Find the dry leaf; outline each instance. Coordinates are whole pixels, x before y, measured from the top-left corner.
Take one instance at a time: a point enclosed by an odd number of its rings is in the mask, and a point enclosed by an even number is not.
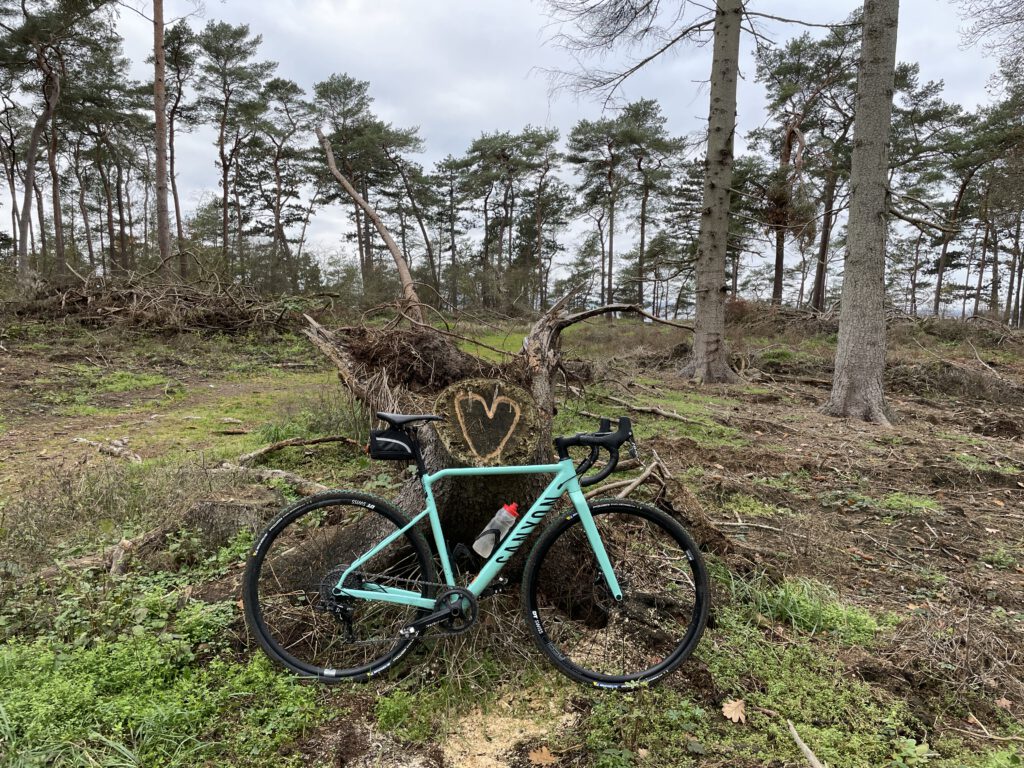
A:
[[[994,702],[996,706],[1005,710],[1009,710],[1013,707],[1013,702],[1004,697],[998,699]]]
[[[992,502],[996,505],[1000,507],[1004,507],[1005,503],[1001,500],[997,499],[992,499]]]
[[[649,750],[645,748],[638,748],[636,755],[641,759],[646,759],[649,755]]]
[[[553,754],[546,745],[530,751],[529,750],[528,757],[531,764],[535,766],[547,766],[554,765],[558,762],[558,758]]]
[[[746,723],[745,702],[743,699],[731,699],[725,701],[722,706],[722,714],[728,719],[735,723]]]
[[[972,714],[969,714],[965,721],[968,723],[979,727],[983,727],[979,720]]]

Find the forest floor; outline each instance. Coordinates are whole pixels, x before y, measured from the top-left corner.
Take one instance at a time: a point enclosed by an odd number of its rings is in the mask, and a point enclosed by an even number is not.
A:
[[[593,428],[591,413],[618,415],[630,403],[643,460],[655,453],[735,545],[731,553],[708,554],[715,592],[715,618],[694,658],[654,689],[609,696],[574,685],[541,660],[520,623],[515,591],[485,601],[481,626],[464,636],[430,639],[388,679],[357,687],[302,685],[269,664],[247,639],[238,604],[239,577],[254,530],[295,495],[282,481],[261,482],[218,465],[278,439],[337,434],[363,439],[370,424],[342,393],[333,371],[301,336],[144,335],[59,324],[8,322],[0,327],[0,762],[0,766],[68,765],[433,766],[806,766],[786,723],[830,766],[970,766],[1000,768],[1021,764],[1024,728],[1024,352],[1022,340],[983,324],[897,322],[890,335],[888,388],[895,426],[887,428],[823,417],[835,340],[834,328],[785,315],[752,313],[732,326],[732,343],[745,384],[697,388],[675,375],[683,340],[673,328],[601,320],[569,329],[565,352],[599,362],[594,381],[564,399],[555,424],[560,433]],[[288,448],[263,457],[262,466],[288,470],[330,486],[360,487],[388,497],[401,483],[400,467],[371,462],[345,444]],[[168,532],[122,574],[111,575],[102,556],[160,525]],[[524,330],[479,332],[489,346],[515,351]],[[745,722],[731,722],[720,711],[725,702],[744,702]]]

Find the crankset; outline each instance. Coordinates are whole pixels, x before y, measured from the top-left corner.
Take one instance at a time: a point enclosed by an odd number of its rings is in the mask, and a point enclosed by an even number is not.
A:
[[[411,623],[399,631],[402,636],[413,636],[421,633],[431,626],[440,625],[444,634],[460,634],[471,628],[478,618],[478,604],[476,596],[466,588],[454,587],[445,590],[436,600],[433,612]]]

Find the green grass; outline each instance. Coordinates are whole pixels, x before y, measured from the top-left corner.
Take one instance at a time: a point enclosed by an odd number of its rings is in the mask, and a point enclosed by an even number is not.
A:
[[[728,584],[734,598],[739,600],[752,612],[755,619],[763,617],[783,622],[805,633],[826,636],[841,645],[871,645],[883,627],[882,623],[866,610],[841,602],[836,592],[829,586],[809,578],[791,578],[777,584],[772,584],[763,579],[747,580],[730,577]]]
[[[954,455],[954,459],[968,470],[976,472],[984,472],[995,473],[1005,475],[1015,475],[1020,474],[1021,468],[1013,464],[1007,465],[1000,465],[980,458],[971,454],[965,453],[958,453]]]
[[[883,497],[880,503],[881,508],[892,511],[904,512],[910,514],[919,514],[925,512],[936,512],[941,510],[941,506],[933,499],[928,497],[896,492]]]
[[[186,641],[145,635],[83,648],[56,647],[47,642],[7,644],[0,649],[0,735],[6,751],[6,765],[86,766],[91,765],[230,766],[244,761],[249,766],[302,765],[298,758],[288,761],[277,754],[278,748],[321,720],[325,714],[318,701],[321,692],[273,669],[262,655],[244,663],[220,656],[197,667],[192,646]]]
[[[742,518],[769,518],[794,515],[793,511],[787,508],[767,504],[752,496],[741,493],[736,493],[729,496],[723,504],[723,510],[734,515],[738,515]]]

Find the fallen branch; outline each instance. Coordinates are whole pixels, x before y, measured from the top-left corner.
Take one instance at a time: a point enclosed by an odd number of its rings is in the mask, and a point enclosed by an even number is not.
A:
[[[589,499],[612,490],[623,489],[616,494],[616,498],[625,498],[645,482],[653,481],[664,491],[667,479],[671,477],[671,474],[656,452],[652,451],[653,461],[648,465],[643,473],[637,477],[605,484],[587,493],[584,498]]]
[[[329,490],[327,486],[284,470],[253,468],[227,462],[223,462],[220,466],[211,471],[218,472],[229,472],[236,473],[265,482],[276,481],[283,482],[302,496],[309,496]]]
[[[641,406],[632,404],[622,399],[609,395],[598,395],[602,398],[625,407],[630,411],[642,413],[647,413],[697,426],[707,427],[706,423],[698,420],[685,417],[673,411],[667,411],[661,408],[652,406]]]
[[[286,447],[315,445],[319,444],[343,442],[360,450],[364,447],[361,443],[347,436],[334,435],[314,438],[290,438],[273,443],[241,456],[236,460],[239,465],[245,466],[258,458]]]
[[[804,756],[807,760],[811,768],[827,768],[819,760],[812,751],[801,738],[795,728],[792,722],[787,719],[787,723],[789,730],[791,736]]]
[[[140,456],[127,448],[127,438],[123,438],[115,440],[110,443],[104,443],[87,439],[85,438],[77,437],[72,439],[72,442],[85,444],[96,448],[100,453],[118,458],[124,459],[137,464],[141,464],[143,460]]]

